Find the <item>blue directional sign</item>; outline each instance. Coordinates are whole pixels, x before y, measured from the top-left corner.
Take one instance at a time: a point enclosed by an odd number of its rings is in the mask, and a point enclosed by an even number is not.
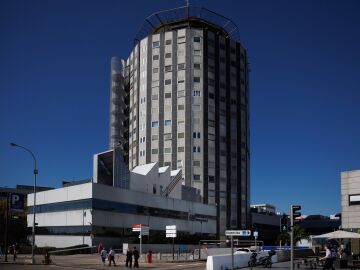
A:
[[[18,211],[20,212],[24,211],[24,209],[25,195],[23,194],[15,193],[11,193],[10,196],[10,210],[14,211]]]

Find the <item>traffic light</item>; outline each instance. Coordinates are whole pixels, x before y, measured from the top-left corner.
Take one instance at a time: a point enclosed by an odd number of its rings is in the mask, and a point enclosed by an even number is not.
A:
[[[288,216],[284,214],[281,218],[280,228],[280,232],[283,233],[285,233],[289,231],[288,224]]]
[[[298,222],[300,221],[296,220],[296,218],[301,216],[301,212],[298,212],[301,210],[301,206],[299,205],[292,205],[291,208],[291,216],[293,224],[297,223]]]

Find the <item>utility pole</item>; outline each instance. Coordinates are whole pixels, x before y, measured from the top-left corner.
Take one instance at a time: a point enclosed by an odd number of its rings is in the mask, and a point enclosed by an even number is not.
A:
[[[8,224],[9,206],[9,193],[7,193],[6,198],[6,204],[5,221],[4,239],[5,245],[4,249],[5,255],[5,262],[9,261],[8,260],[8,245],[7,241],[8,237]]]
[[[291,253],[291,257],[290,264],[291,262],[290,270],[294,270],[294,248],[293,241],[294,235],[293,224],[294,226],[293,219],[293,205],[291,205],[290,208],[290,226],[291,231],[290,232],[290,237]]]
[[[291,205],[290,208],[290,226],[291,230],[290,234],[291,248],[291,270],[294,270],[294,222],[296,218],[301,216],[301,213],[297,211],[301,210],[301,206],[299,205]],[[297,220],[296,222],[298,222]]]

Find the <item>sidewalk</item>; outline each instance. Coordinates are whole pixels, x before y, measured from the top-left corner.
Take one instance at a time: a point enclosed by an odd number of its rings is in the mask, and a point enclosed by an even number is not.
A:
[[[52,261],[51,265],[61,266],[66,267],[74,268],[91,269],[104,269],[100,256],[97,254],[79,254],[77,255],[55,256],[53,255],[50,257]],[[161,268],[174,266],[180,264],[186,265],[197,264],[203,264],[205,270],[205,262],[187,261],[188,262],[180,261],[176,261],[172,262],[166,261],[156,261],[150,264],[145,262],[145,258],[144,257],[139,260],[140,267],[137,269],[148,269],[153,268],[159,269]],[[25,254],[27,255],[20,254],[14,263],[12,256],[8,256],[8,262],[4,262],[4,256],[0,260],[0,265],[31,265],[31,254]],[[125,255],[121,254],[117,254],[115,257],[115,261],[118,269],[129,269],[125,267]],[[35,255],[35,265],[44,265],[44,255]],[[108,261],[106,261],[106,267],[108,267]]]

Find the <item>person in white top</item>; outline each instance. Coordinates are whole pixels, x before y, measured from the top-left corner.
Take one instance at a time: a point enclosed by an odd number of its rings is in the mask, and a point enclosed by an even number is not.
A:
[[[109,266],[111,266],[111,262],[113,262],[113,265],[116,266],[115,261],[115,252],[111,246],[109,253],[108,260],[109,258]]]
[[[324,257],[319,260],[325,260],[323,267],[323,269],[330,269],[335,270],[333,263],[334,259],[332,255],[332,253],[330,249],[329,245],[327,245],[325,246],[325,250],[326,252],[325,257]]]

